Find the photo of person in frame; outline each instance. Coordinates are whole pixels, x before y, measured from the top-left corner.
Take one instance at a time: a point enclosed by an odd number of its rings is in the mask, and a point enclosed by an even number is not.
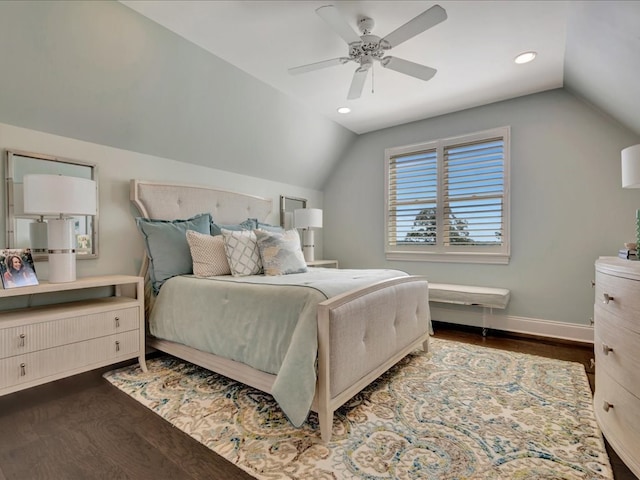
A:
[[[6,249],[0,251],[0,270],[2,282],[5,289],[10,288],[35,285],[39,284],[34,267],[30,249]]]

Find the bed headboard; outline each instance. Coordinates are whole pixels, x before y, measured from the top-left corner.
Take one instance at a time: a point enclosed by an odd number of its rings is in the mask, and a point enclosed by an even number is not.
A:
[[[256,218],[261,221],[265,221],[272,209],[272,200],[250,195],[227,191],[205,186],[146,181],[133,179],[130,183],[130,199],[143,217],[162,220],[186,219],[201,213],[210,213],[215,222],[221,224],[232,224],[239,223],[249,218]],[[145,318],[148,319],[155,300],[151,287],[148,270],[149,260],[145,253],[139,275],[145,278]]]
[[[221,224],[230,224],[242,222],[248,218],[255,218],[264,222],[272,209],[272,200],[250,195],[227,191],[205,186],[157,182],[145,181],[133,179],[130,183],[130,198],[144,217],[161,220],[186,219],[201,213],[210,213],[215,222]]]

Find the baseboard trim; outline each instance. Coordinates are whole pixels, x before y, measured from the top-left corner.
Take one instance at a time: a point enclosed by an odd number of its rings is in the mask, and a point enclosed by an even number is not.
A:
[[[549,320],[505,315],[497,313],[494,308],[493,314],[487,314],[487,328],[516,333],[593,344],[594,340],[594,333],[593,326],[574,324]],[[430,305],[432,320],[477,327],[483,327],[482,320],[482,309],[472,307],[462,308],[458,307],[452,308]]]

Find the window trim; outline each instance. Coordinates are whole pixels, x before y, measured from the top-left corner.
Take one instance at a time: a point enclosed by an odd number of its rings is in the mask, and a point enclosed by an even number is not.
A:
[[[384,232],[385,254],[387,260],[493,264],[508,264],[510,259],[511,240],[510,227],[510,126],[504,126],[473,133],[402,146],[385,149],[385,180]],[[390,163],[393,157],[435,149],[437,154],[438,184],[436,215],[438,219],[438,229],[442,224],[442,207],[443,189],[441,173],[444,160],[444,150],[449,147],[466,143],[475,142],[492,139],[500,136],[504,143],[504,152],[503,156],[504,168],[504,187],[502,219],[503,223],[503,245],[495,246],[470,246],[454,245],[444,246],[439,243],[435,245],[424,244],[410,245],[391,245],[389,234],[390,211],[389,207],[390,193]]]

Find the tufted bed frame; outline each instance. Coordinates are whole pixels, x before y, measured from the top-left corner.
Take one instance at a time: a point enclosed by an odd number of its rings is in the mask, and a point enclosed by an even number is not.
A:
[[[405,276],[386,280],[330,298],[318,305],[318,350],[316,391],[311,410],[317,411],[322,440],[328,443],[332,434],[333,412],[413,350],[420,348],[428,350],[430,322],[427,281],[423,277]],[[264,221],[272,210],[272,200],[201,186],[131,180],[130,190],[131,200],[144,217],[164,220],[183,219],[208,211],[218,224],[233,224],[251,217]],[[173,342],[150,337],[146,340],[148,346],[211,370],[270,394],[276,376],[255,369],[244,364]],[[153,296],[147,282],[144,302],[148,313],[152,307]],[[145,254],[140,275],[148,279],[148,259]]]

